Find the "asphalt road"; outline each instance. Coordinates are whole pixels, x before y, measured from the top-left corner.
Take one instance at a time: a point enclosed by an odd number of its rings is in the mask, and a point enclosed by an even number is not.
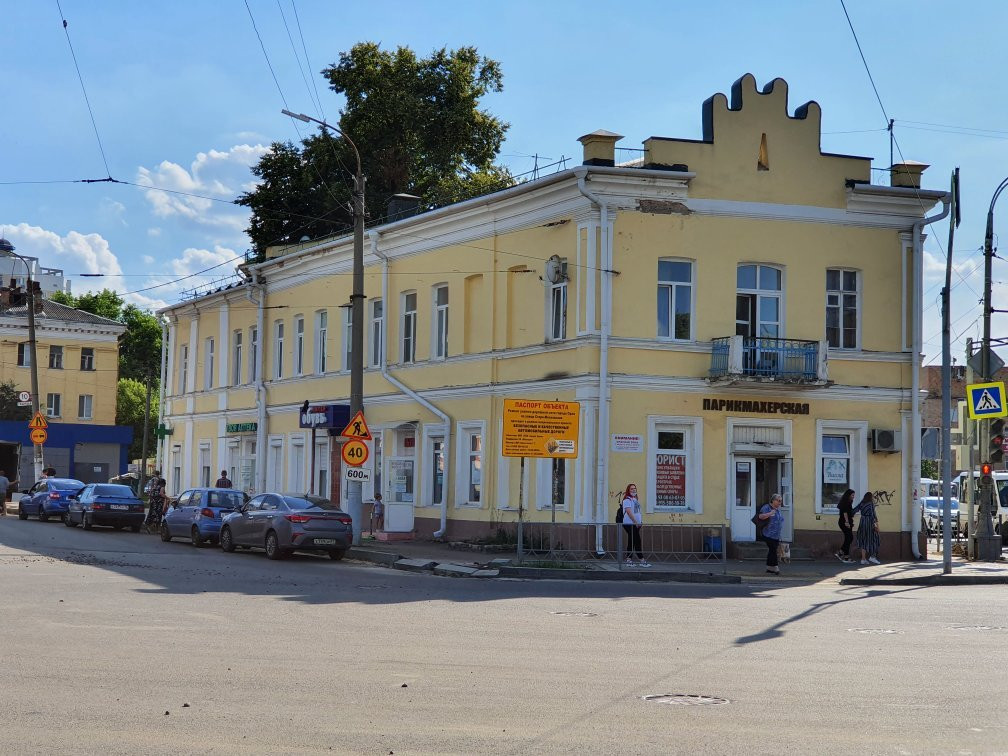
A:
[[[590,583],[443,578],[306,555],[271,563],[260,553],[225,553],[123,532],[83,530],[0,517],[2,720],[0,754],[356,753],[551,754],[1008,753],[1008,590],[1003,586],[848,588],[834,582],[731,585]],[[683,695],[668,704],[644,699],[645,695]]]

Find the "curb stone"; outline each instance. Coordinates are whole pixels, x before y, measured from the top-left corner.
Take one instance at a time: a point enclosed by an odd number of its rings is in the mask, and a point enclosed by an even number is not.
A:
[[[439,564],[434,567],[433,572],[436,575],[451,577],[469,577],[482,570],[472,567],[468,567],[447,563]]]
[[[435,561],[426,559],[399,559],[391,565],[394,569],[415,572],[427,572],[432,570],[438,564]]]

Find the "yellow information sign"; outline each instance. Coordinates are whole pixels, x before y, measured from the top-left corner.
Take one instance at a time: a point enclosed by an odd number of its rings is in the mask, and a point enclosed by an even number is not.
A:
[[[580,406],[578,402],[505,399],[503,416],[502,455],[509,457],[557,458],[578,458],[578,446]]]

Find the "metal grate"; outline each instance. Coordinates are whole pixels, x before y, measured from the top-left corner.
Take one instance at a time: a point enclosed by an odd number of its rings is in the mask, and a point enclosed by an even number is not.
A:
[[[691,694],[654,694],[641,697],[645,701],[669,705],[695,706],[710,705],[723,705],[729,703],[728,699],[705,695]]]

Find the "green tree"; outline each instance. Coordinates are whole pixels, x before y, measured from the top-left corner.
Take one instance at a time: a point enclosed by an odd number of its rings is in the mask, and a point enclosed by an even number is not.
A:
[[[129,459],[139,459],[142,453],[144,418],[144,408],[147,390],[145,384],[139,381],[127,378],[120,378],[117,386],[116,425],[131,425],[134,429],[134,438],[129,450]],[[152,389],[150,413],[149,417],[147,451],[150,456],[155,448],[155,441],[154,430],[157,423],[157,391]]]
[[[938,480],[940,478],[939,465],[938,460],[922,459],[921,462],[921,478]]]
[[[157,317],[148,310],[142,310],[131,303],[123,308],[120,320],[126,327],[126,331],[120,338],[120,377],[142,382],[148,377],[152,380],[155,395],[158,391],[161,360],[161,347],[162,329]]]
[[[514,181],[507,169],[494,163],[509,125],[478,106],[485,95],[503,91],[500,63],[479,55],[475,47],[435,50],[428,58],[419,58],[407,47],[386,51],[374,42],[358,43],[322,72],[333,91],[346,97],[337,125],[358,147],[366,180],[366,210],[372,220],[384,216],[384,204],[391,195],[403,192],[419,195],[423,209],[445,205],[512,185]],[[262,183],[236,201],[253,211],[248,231],[259,254],[269,245],[297,242],[304,236],[315,238],[346,230],[352,222],[350,203],[356,161],[351,146],[324,130],[302,141],[300,148],[291,142],[275,143],[252,170]]]
[[[51,300],[79,310],[112,320],[120,321],[124,302],[120,294],[108,289],[104,289],[98,293],[87,292],[78,296],[57,292],[50,296]]]
[[[4,382],[0,383],[0,420],[23,420],[28,421],[31,417],[31,407],[19,407],[17,401],[17,396],[20,391],[12,380],[9,380]]]

